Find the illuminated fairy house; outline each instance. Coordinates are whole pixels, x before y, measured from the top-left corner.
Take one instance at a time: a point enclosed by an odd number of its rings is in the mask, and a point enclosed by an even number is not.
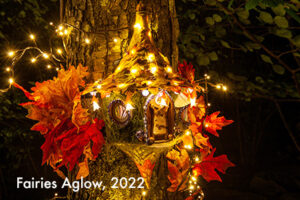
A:
[[[123,94],[123,99],[119,97],[110,101],[108,106],[108,113],[111,120],[121,128],[123,128],[127,126],[137,109],[141,112],[143,125],[136,133],[139,140],[143,140],[149,144],[169,141],[174,138],[175,122],[176,111],[173,98],[176,98],[182,90],[193,87],[190,82],[179,75],[172,68],[168,60],[156,47],[153,41],[150,29],[148,23],[148,18],[141,5],[137,7],[136,22],[134,26],[134,32],[126,54],[121,60],[114,72],[105,79],[101,81],[96,81],[94,85],[86,90],[87,92],[96,91],[100,93],[103,100],[107,97],[111,98],[111,94]],[[137,102],[132,101],[133,95],[138,95],[144,98],[142,108],[137,108]]]

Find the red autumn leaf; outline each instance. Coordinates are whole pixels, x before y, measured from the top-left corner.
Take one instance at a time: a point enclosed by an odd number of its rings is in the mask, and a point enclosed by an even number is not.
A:
[[[91,123],[89,122],[79,127],[79,132],[77,131],[77,127],[73,124],[73,128],[66,131],[56,138],[55,141],[59,148],[62,153],[62,161],[59,167],[64,165],[70,169],[71,171],[75,165],[82,154],[83,154],[85,146],[89,144],[91,140],[93,143],[92,148],[93,160],[97,157],[101,150],[104,143],[105,143],[101,130],[104,125],[104,121],[102,120],[95,119],[95,123]]]
[[[226,126],[234,122],[232,121],[234,120],[226,120],[224,116],[220,117],[218,117],[218,116],[220,112],[218,111],[219,112],[215,112],[210,115],[206,117],[205,122],[205,127],[206,131],[207,131],[212,134],[218,137],[220,135],[217,132],[217,130],[221,130],[223,126]]]
[[[227,168],[232,167],[235,165],[229,161],[226,155],[216,156],[218,157],[213,157],[213,155],[215,151],[215,148],[212,152],[205,157],[204,157],[200,163],[194,165],[193,169],[193,173],[196,177],[197,176],[201,175],[205,180],[209,182],[213,180],[216,180],[222,182],[221,178],[220,177],[217,173],[216,170],[224,174],[227,169]]]
[[[192,64],[187,64],[186,61],[183,61],[183,63],[178,62],[178,71],[180,75],[184,78],[188,79],[191,83],[194,83],[194,79],[195,75],[194,76],[195,70],[196,69],[194,69]]]

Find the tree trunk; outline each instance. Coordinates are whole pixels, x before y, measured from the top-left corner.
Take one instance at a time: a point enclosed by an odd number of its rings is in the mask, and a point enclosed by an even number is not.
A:
[[[72,33],[64,42],[67,52],[67,65],[75,65],[82,64],[89,67],[91,74],[90,81],[93,81],[104,78],[114,71],[122,57],[126,52],[132,35],[135,18],[136,8],[139,2],[138,0],[82,0],[78,1],[74,0],[66,0],[60,5],[64,7],[62,10],[63,22],[69,24],[73,29]],[[103,151],[96,161],[89,163],[90,170],[90,174],[87,180],[103,181],[106,187],[104,191],[98,189],[82,190],[76,193],[68,191],[68,199],[136,199],[167,199],[166,192],[168,181],[166,176],[160,181],[157,175],[158,173],[162,174],[160,168],[165,165],[163,161],[156,164],[154,171],[152,189],[148,191],[147,197],[142,196],[143,189],[111,189],[113,182],[111,178],[115,177],[120,178],[125,177],[128,179],[131,177],[139,178],[140,174],[134,162],[122,152],[118,150],[107,141]],[[146,6],[153,38],[157,46],[164,55],[168,57],[175,71],[178,61],[178,50],[176,42],[179,31],[175,8],[175,0],[142,0]],[[86,37],[90,40],[90,44],[85,44]],[[72,173],[73,178],[75,173]]]
[[[80,63],[89,67],[89,71],[92,72],[92,81],[104,78],[115,69],[123,55],[126,51],[132,35],[135,18],[136,7],[139,2],[138,0],[85,0],[76,1],[74,0],[66,0],[64,4],[64,22],[85,31],[83,32],[74,29],[78,34],[71,35],[65,42],[67,51],[67,65],[71,64],[76,65]],[[176,42],[179,32],[179,28],[176,16],[175,5],[175,0],[142,0],[147,6],[150,22],[153,37],[157,46],[164,55],[168,57],[174,69],[178,62],[178,50]],[[84,44],[85,38],[89,38],[92,43],[88,45]]]

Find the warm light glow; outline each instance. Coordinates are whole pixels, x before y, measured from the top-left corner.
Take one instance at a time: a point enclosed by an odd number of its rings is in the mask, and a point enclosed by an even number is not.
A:
[[[223,91],[227,91],[227,86],[222,85],[224,86],[222,86]]]
[[[139,29],[139,31],[142,27],[140,23],[136,23],[134,26],[134,28]]]
[[[155,66],[154,66],[150,68],[151,73],[153,73],[153,74],[157,71],[157,67]]]
[[[50,58],[48,57],[50,56],[46,53],[43,53],[43,57],[46,59]]]
[[[221,89],[221,85],[219,83],[216,87],[217,89]]]
[[[167,72],[170,73],[172,72],[172,69],[169,65],[166,69]]]
[[[31,34],[29,36],[31,40],[35,40],[35,35]]]
[[[196,105],[196,98],[191,98],[190,101],[191,107],[197,106]]]
[[[211,103],[207,103],[207,106],[210,107],[211,105]]]
[[[149,31],[148,34],[149,37],[151,37],[151,31]]]
[[[31,58],[31,62],[34,63],[36,62],[36,58]]]
[[[68,30],[66,28],[64,31],[65,36],[66,35],[68,35]]]
[[[15,52],[13,51],[9,51],[8,54],[9,58],[10,57],[14,56]]]
[[[195,161],[198,162],[200,161],[199,157],[195,157]]]
[[[103,87],[101,85],[97,85],[97,89],[101,89]]]
[[[54,196],[58,196],[58,193],[55,193]]]
[[[143,96],[148,96],[149,95],[149,91],[147,90],[143,90],[142,93]]]
[[[53,22],[50,22],[49,25],[53,26]]]
[[[51,69],[51,65],[49,63],[47,66],[48,69]]]
[[[117,73],[121,70],[121,66],[118,66],[115,71]]]
[[[9,67],[7,67],[6,70],[8,72],[12,69]]]
[[[14,83],[14,79],[13,78],[9,78],[9,82],[10,84]]]
[[[192,93],[193,91],[193,89],[192,88],[188,88],[189,93]]]
[[[86,38],[85,41],[86,44],[90,44],[90,39],[88,38]]]
[[[115,37],[113,41],[116,43],[118,42],[118,39],[116,38]]]
[[[189,188],[190,190],[194,190],[194,186],[192,184]]]
[[[135,54],[136,52],[135,48],[134,50],[133,48],[131,51],[131,54]]]
[[[210,76],[205,77],[208,79],[210,79]]]
[[[60,54],[62,54],[62,50],[61,49],[57,49],[57,53]]]
[[[188,128],[185,132],[186,135],[191,135],[191,132]]]
[[[137,68],[133,68],[129,71],[134,75],[136,75],[138,73],[138,69]]]
[[[196,177],[192,176],[191,178],[193,181],[197,181]]]
[[[59,31],[63,30],[63,26],[61,25],[59,25],[58,30],[61,30]]]
[[[176,87],[177,86],[179,85],[177,81],[173,81],[173,83]]]
[[[143,191],[142,194],[144,196],[146,196],[147,192],[145,191]]]
[[[208,127],[210,126],[207,124],[205,124],[206,129]]]
[[[59,69],[60,68],[56,67],[56,71],[59,71]]]
[[[191,145],[184,145],[184,148],[189,149],[189,150],[193,148],[192,147]]]
[[[152,81],[147,81],[147,85],[151,85],[152,83]]]
[[[64,34],[61,30],[59,33],[60,36],[63,36]]]
[[[134,109],[134,107],[129,103],[127,103],[126,106],[126,110],[128,111]]]
[[[155,58],[155,55],[152,53],[150,53],[147,58],[147,59],[149,62],[153,62]]]
[[[99,104],[95,101],[93,101],[93,109],[94,111],[99,109],[100,108]]]
[[[121,88],[121,89],[126,87],[126,84],[122,84],[124,83],[120,84],[119,83],[118,87]]]

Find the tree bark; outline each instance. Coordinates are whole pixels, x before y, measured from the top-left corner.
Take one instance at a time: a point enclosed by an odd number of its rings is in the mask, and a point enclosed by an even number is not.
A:
[[[77,65],[80,63],[88,67],[92,75],[91,80],[93,81],[104,78],[116,68],[120,60],[126,51],[132,35],[135,18],[136,7],[139,2],[138,0],[117,0],[113,1],[107,0],[66,0],[64,3],[64,22],[82,30],[84,32],[74,29],[74,32],[79,34],[73,34],[65,40],[67,52],[67,64]],[[179,32],[179,27],[176,16],[175,5],[175,0],[142,0],[146,4],[153,37],[156,44],[163,54],[168,57],[174,69],[178,61],[178,50],[176,42]],[[86,38],[90,38],[91,44],[89,45],[83,44]]]
[[[68,37],[64,39],[66,54],[67,65],[76,65],[81,64],[88,66],[91,76],[89,80],[90,82],[105,78],[114,71],[122,57],[126,53],[133,31],[136,9],[140,0],[66,0],[61,4],[63,7],[62,12],[63,22],[73,28],[72,34]],[[138,170],[133,161],[121,152],[107,142],[102,153],[96,161],[89,164],[90,168],[90,174],[88,180],[104,181],[106,188],[104,191],[98,189],[82,190],[76,193],[69,191],[68,195],[68,199],[129,199],[167,199],[166,190],[168,182],[167,177],[161,180],[155,175],[164,164],[157,164],[153,178],[152,191],[149,190],[147,197],[142,197],[142,189],[111,189],[111,178],[116,177],[121,178],[140,177]],[[179,34],[179,25],[176,17],[175,0],[142,0],[146,6],[153,38],[156,45],[164,55],[168,57],[173,68],[176,71],[178,60],[177,38]],[[85,44],[86,37],[90,40],[91,44]],[[72,172],[71,179],[75,173]],[[164,173],[165,177],[168,174]]]

